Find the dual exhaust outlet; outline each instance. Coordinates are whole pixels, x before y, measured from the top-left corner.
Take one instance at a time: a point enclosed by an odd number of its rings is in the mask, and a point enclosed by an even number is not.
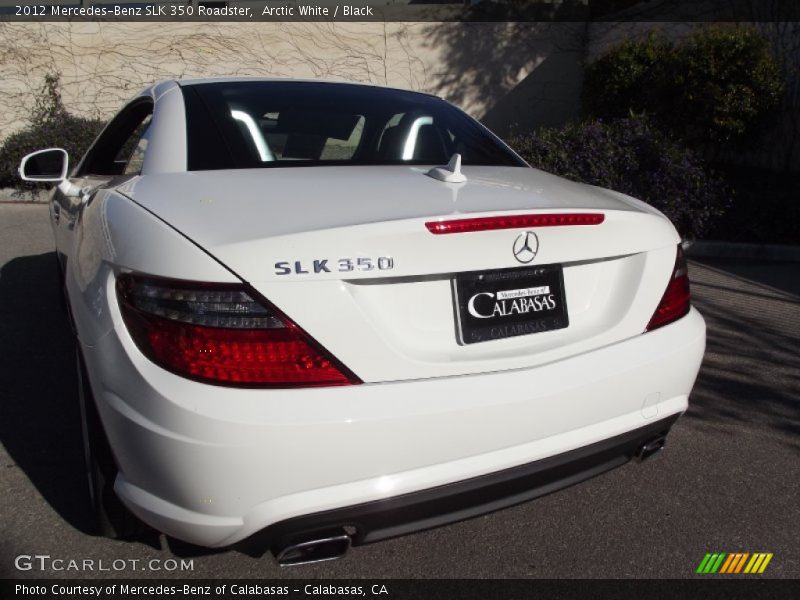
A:
[[[338,527],[316,533],[304,539],[283,546],[275,552],[276,560],[280,566],[293,566],[309,564],[341,558],[345,555],[352,545],[352,536],[342,527]],[[651,457],[664,448],[666,440],[666,434],[660,434],[640,444],[633,455],[641,462]]]
[[[350,548],[352,540],[350,535],[342,528],[337,528],[317,533],[305,540],[287,545],[283,547],[275,553],[276,560],[280,566],[291,566],[302,565],[337,559],[343,557]]]
[[[643,461],[657,453],[664,448],[666,441],[666,434],[661,434],[645,442],[639,446],[635,453],[635,457],[641,461]]]

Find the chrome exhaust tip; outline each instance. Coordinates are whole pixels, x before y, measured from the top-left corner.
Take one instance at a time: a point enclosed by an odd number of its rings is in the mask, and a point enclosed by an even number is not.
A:
[[[281,567],[302,565],[338,559],[344,556],[351,546],[351,538],[344,530],[340,529],[316,534],[315,536],[306,540],[288,545],[280,549],[276,554],[276,560]]]
[[[641,461],[649,458],[664,448],[666,441],[666,435],[660,435],[643,443],[636,451],[635,456]]]

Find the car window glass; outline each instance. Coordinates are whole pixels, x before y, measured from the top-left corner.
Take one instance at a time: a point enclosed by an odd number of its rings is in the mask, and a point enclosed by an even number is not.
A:
[[[522,161],[479,124],[461,111],[440,99],[425,94],[368,86],[298,82],[248,82],[236,81],[195,84],[182,86],[186,108],[189,170],[298,166],[394,164],[445,164],[458,146],[464,165],[526,166]]]
[[[378,149],[386,145],[384,141],[387,132],[391,130],[399,124],[401,120],[405,113],[397,113],[391,116],[391,117],[382,128],[377,144]]]
[[[136,101],[121,111],[108,125],[94,143],[82,161],[76,174],[80,176],[88,175],[109,176],[140,173],[148,145],[148,132],[154,105],[148,98]]]
[[[123,146],[114,162],[124,162],[125,166],[123,173],[127,175],[137,174],[141,173],[148,144],[148,139],[147,135],[149,131],[152,115],[148,115],[144,121],[139,125]]]
[[[364,128],[365,120],[363,116],[359,115],[357,123],[348,139],[344,140],[340,140],[335,138],[327,138],[320,156],[320,160],[348,160],[352,158],[362,138]]]

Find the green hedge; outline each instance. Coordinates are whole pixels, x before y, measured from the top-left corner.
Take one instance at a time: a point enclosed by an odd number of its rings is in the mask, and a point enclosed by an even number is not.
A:
[[[673,43],[657,33],[651,33],[646,39],[623,42],[587,66],[582,98],[584,113],[591,118],[622,118],[635,114],[645,114],[652,118],[655,124],[693,144],[752,144],[780,104],[784,88],[784,79],[780,65],[772,53],[768,41],[754,29],[742,27],[716,27],[698,29],[681,42]]]
[[[598,120],[569,125],[562,129],[546,129],[530,134],[518,134],[511,137],[507,142],[533,166],[573,180],[616,190],[647,202],[666,214],[685,238],[701,237],[717,217],[724,212],[729,203],[731,194],[720,178],[706,168],[701,158],[678,142],[651,125],[647,119],[638,117],[605,122]]]

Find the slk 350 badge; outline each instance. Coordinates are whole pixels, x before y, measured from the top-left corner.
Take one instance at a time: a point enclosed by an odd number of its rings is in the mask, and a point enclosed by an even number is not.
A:
[[[330,273],[334,272],[343,273],[360,271],[364,272],[376,270],[384,271],[394,269],[394,261],[392,257],[381,256],[377,258],[364,257],[331,259],[314,259],[310,261],[282,261],[274,263],[275,275]]]

